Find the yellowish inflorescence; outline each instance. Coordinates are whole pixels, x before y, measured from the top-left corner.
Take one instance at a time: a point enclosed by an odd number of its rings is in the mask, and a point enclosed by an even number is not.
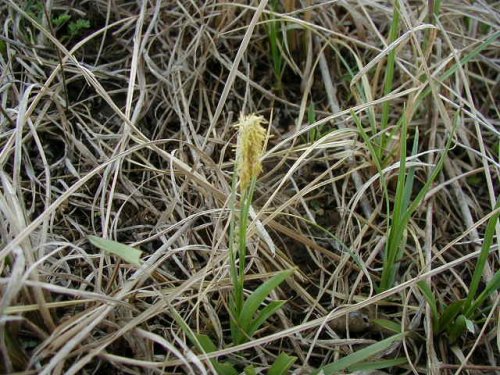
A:
[[[236,152],[237,167],[240,183],[240,192],[245,192],[249,186],[253,178],[258,176],[262,171],[262,166],[260,160],[264,150],[264,143],[266,139],[266,129],[261,125],[266,123],[264,117],[253,114],[247,116],[241,115],[239,121],[235,126],[239,128],[238,140]]]

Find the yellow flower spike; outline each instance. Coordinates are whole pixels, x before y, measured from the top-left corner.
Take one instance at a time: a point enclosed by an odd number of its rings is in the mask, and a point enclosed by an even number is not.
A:
[[[236,153],[237,165],[240,182],[240,192],[245,192],[253,178],[258,176],[262,171],[262,166],[260,160],[264,150],[264,144],[267,134],[262,124],[267,123],[263,117],[252,114],[247,116],[240,115],[239,123],[234,126],[239,128],[238,140]]]

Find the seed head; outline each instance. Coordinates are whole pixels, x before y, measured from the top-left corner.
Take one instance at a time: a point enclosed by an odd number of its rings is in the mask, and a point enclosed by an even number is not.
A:
[[[237,147],[236,152],[237,166],[240,182],[240,191],[243,192],[247,189],[253,177],[257,177],[262,172],[262,166],[260,160],[264,150],[264,142],[266,138],[266,131],[262,125],[266,123],[265,119],[261,116],[251,115],[245,116],[241,115],[239,122],[236,126],[239,130]]]

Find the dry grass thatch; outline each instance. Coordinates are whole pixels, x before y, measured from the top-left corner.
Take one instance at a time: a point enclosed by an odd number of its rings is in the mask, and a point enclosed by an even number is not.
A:
[[[470,320],[471,328],[453,343],[448,332],[436,332],[435,313],[417,282],[425,280],[440,307],[469,296],[480,252],[491,240],[477,294],[481,293],[498,271],[500,225],[493,223],[491,236],[485,233],[488,222],[498,219],[499,171],[499,4],[492,1],[296,1],[122,1],[2,0],[0,48],[0,371],[7,373],[73,374],[80,373],[215,373],[213,358],[232,364],[239,372],[251,364],[257,373],[265,373],[280,352],[298,357],[288,372],[305,375],[393,335],[391,326],[409,334],[377,353],[377,358],[399,360],[383,371],[394,373],[493,373],[498,370],[498,293],[492,292]],[[248,342],[234,347],[229,336],[228,297],[232,289],[228,259],[231,182],[234,169],[235,124],[241,113],[262,115],[269,122],[267,146],[252,205],[245,287],[250,291],[281,270],[297,269],[270,297],[288,301]],[[401,252],[394,263],[395,278],[388,288],[380,288],[388,237],[406,211],[411,213],[399,237]],[[132,265],[89,244],[89,234],[129,244],[143,251],[141,265]],[[209,335],[219,350],[202,354],[179,323],[179,316],[192,331]],[[398,198],[405,170],[415,178],[407,191],[413,211]],[[385,322],[385,330],[375,323],[376,318]],[[440,161],[443,167],[431,178]]]

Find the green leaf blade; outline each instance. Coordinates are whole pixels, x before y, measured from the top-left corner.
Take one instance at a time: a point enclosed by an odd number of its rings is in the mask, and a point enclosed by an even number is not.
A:
[[[286,302],[287,301],[272,301],[259,312],[257,317],[253,320],[247,332],[248,335],[251,336],[258,330],[260,326],[266,322],[268,318],[281,309]]]
[[[465,331],[467,327],[467,318],[462,314],[461,313],[453,323],[449,325],[447,329],[448,337],[451,343],[454,344],[458,339]]]
[[[486,286],[484,290],[480,294],[478,297],[470,307],[469,309],[465,311],[465,316],[471,317],[475,315],[475,314],[484,302],[492,293],[497,292],[500,288],[500,271],[497,271],[492,279]]]
[[[114,241],[105,239],[95,236],[88,236],[89,241],[95,246],[107,252],[119,257],[128,263],[138,266],[141,266],[142,262],[140,258],[142,253],[142,251],[136,249],[130,246]]]
[[[277,288],[280,284],[294,272],[294,270],[286,270],[277,274],[270,279],[265,282],[261,285],[248,297],[243,306],[239,319],[239,321],[242,327],[249,328],[256,312],[260,306],[273,290]]]
[[[392,336],[388,338],[364,348],[347,356],[342,358],[335,362],[325,366],[316,372],[314,374],[319,374],[330,375],[337,374],[346,369],[352,366],[360,363],[365,361],[369,358],[385,350],[391,346],[394,342],[399,341],[403,339],[405,335],[404,333],[400,333]]]
[[[490,218],[487,225],[481,250],[472,278],[464,308],[466,312],[466,316],[469,316],[472,312],[470,308],[471,307],[476,296],[479,285],[483,275],[484,268],[486,264],[489,254],[490,249],[493,243],[493,239],[498,221],[500,213],[500,198],[495,206],[496,213],[492,216]]]
[[[447,306],[444,310],[439,319],[439,330],[437,333],[443,332],[445,330],[454,322],[456,317],[462,312],[465,300],[459,300]]]
[[[267,373],[267,375],[281,375],[288,374],[290,367],[294,364],[297,359],[297,357],[293,356],[291,356],[283,352],[276,358],[276,359],[271,367]]]
[[[386,319],[374,319],[373,318],[372,323],[380,327],[385,330],[395,333],[399,334],[402,331],[401,326],[399,323]]]
[[[436,299],[429,285],[425,281],[421,281],[417,283],[417,284],[419,288],[430,307],[432,312],[433,317],[432,318],[433,324],[433,328],[434,332],[438,331],[439,323],[439,313],[438,311]]]
[[[372,361],[363,362],[352,366],[348,367],[349,372],[366,371],[365,372],[378,370],[386,368],[392,368],[407,364],[409,360],[405,357],[401,357],[397,358],[384,360]]]
[[[200,348],[203,351],[208,354],[217,351],[217,348],[213,342],[210,337],[204,334],[194,334],[195,339],[194,344]],[[215,359],[210,359],[211,364],[212,364],[216,371],[220,375],[237,375],[238,372],[231,363],[227,362],[220,362]]]

